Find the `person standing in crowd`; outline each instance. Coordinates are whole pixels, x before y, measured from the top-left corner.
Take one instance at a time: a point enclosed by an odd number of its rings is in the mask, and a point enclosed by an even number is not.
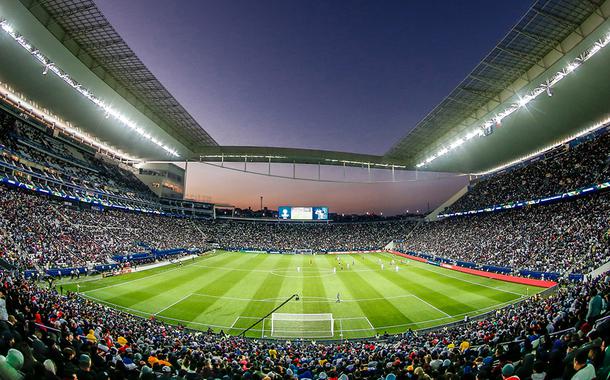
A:
[[[588,305],[587,315],[586,318],[589,323],[593,323],[594,321],[598,319],[602,311],[603,301],[602,297],[598,294],[597,290],[593,290],[591,294],[591,298]]]
[[[590,363],[588,363],[588,356],[589,350],[585,348],[578,351],[574,357],[573,362],[573,367],[576,372],[571,379],[574,380],[591,380],[596,378],[596,372],[594,366]]]
[[[4,293],[0,291],[0,330],[4,330],[9,327],[7,326],[8,322],[8,314],[6,306],[6,302]]]

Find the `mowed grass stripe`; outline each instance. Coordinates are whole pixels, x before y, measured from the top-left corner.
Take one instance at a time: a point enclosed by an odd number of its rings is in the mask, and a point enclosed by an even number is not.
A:
[[[519,299],[521,295],[503,292],[487,287],[483,287],[476,284],[459,280],[452,280],[437,273],[434,274],[421,268],[413,267],[411,272],[415,279],[436,276],[438,283],[442,285],[437,288],[448,295],[448,297],[456,301],[454,305],[460,305],[453,314],[475,310],[490,304],[499,304],[507,301]],[[457,302],[457,299],[464,299],[463,293],[468,294],[467,303],[461,302]]]
[[[226,270],[219,270],[203,269],[207,272],[210,272],[202,286],[194,287],[190,297],[186,300],[163,313],[162,317],[192,321],[198,324],[221,326],[229,326],[237,313],[244,302],[233,300],[224,300],[223,296],[227,295],[234,288],[249,285],[259,277],[253,272],[244,276],[244,272],[231,271],[230,268],[242,265],[254,269],[258,268],[268,259],[264,256],[254,255],[247,256],[236,254],[229,257]],[[250,283],[242,282],[247,278]]]
[[[420,318],[425,320],[472,311],[478,308],[472,304],[474,294],[466,294],[462,291],[465,287],[469,287],[472,291],[481,292],[491,291],[491,289],[479,286],[469,283],[465,283],[456,281],[452,282],[444,281],[444,279],[433,273],[427,273],[423,276],[417,267],[408,264],[404,266],[399,265],[399,272],[395,272],[390,266],[389,261],[385,266],[385,270],[376,272],[389,283],[400,287],[404,292],[413,294],[422,299],[423,308],[431,309],[436,312],[424,318]],[[367,265],[371,267],[379,265],[367,259]],[[428,304],[433,305],[442,311],[440,313]],[[418,284],[413,287],[413,283]]]
[[[424,270],[428,272],[432,272],[447,278],[449,280],[461,280],[467,283],[473,283],[478,284],[484,287],[490,287],[501,292],[502,291],[516,293],[520,295],[526,295],[543,290],[542,288],[504,281],[481,276],[474,275],[445,268],[432,266],[426,263],[419,262],[408,259],[389,253],[383,253],[382,255],[384,259],[389,260],[393,259],[398,260],[404,259],[411,265]],[[533,292],[527,292],[528,288]]]
[[[452,310],[444,310],[452,315],[465,313],[477,310],[495,304],[501,304],[512,300],[516,300],[520,298],[520,294],[513,292],[508,292],[496,289],[494,286],[474,281],[466,281],[460,277],[455,277],[446,271],[460,273],[443,268],[428,269],[427,267],[433,268],[428,264],[420,263],[411,261],[407,266],[411,279],[418,283],[427,279],[435,279],[433,287],[453,301],[446,304],[452,306]],[[425,300],[439,306],[429,295],[432,295],[432,291],[421,293],[419,288],[415,287],[412,292]]]
[[[331,313],[332,311],[327,298],[327,293],[325,289],[324,282],[333,277],[320,278],[320,270],[318,265],[309,265],[307,260],[303,256],[302,263],[308,265],[307,276],[303,276],[301,281],[302,285],[302,297],[305,302],[301,302],[301,313],[308,313],[312,314],[325,313]],[[324,260],[317,260],[319,262],[323,264]]]
[[[192,293],[197,283],[213,281],[223,275],[222,271],[212,270],[204,270],[192,264],[191,266],[181,267],[174,271],[168,272],[164,277],[145,278],[138,282],[138,286],[133,286],[133,283],[127,284],[123,287],[118,286],[110,289],[115,295],[109,298],[104,296],[105,301],[113,303],[126,305],[131,308],[150,312],[154,313],[159,311],[188,294]],[[231,262],[234,259],[228,255],[218,260],[222,264]],[[100,289],[99,292],[94,292],[94,296],[100,298],[108,289]]]
[[[414,279],[409,267],[399,264],[399,272],[396,272],[394,266],[390,265],[390,262],[384,263],[386,269],[382,270],[378,263],[379,258],[370,257],[372,258],[362,257],[361,264],[371,268],[377,268],[375,284],[382,289],[394,290],[391,292],[384,292],[384,295],[389,296],[388,300],[407,315],[411,315],[415,312],[417,316],[410,319],[414,320],[431,320],[443,317],[447,317],[450,313],[443,307],[450,298],[445,295],[432,289],[439,285],[435,278],[430,277]],[[389,294],[394,294],[396,293],[403,295],[413,295],[413,297],[397,298],[390,297]],[[416,286],[412,286],[415,282]]]
[[[358,302],[358,305],[362,312],[374,326],[392,325],[399,321],[399,323],[406,323],[412,321],[410,316],[406,315],[388,300],[384,298],[382,293],[374,285],[379,278],[377,272],[368,272],[365,278],[356,271],[344,271],[339,277],[342,282],[345,289],[349,289],[355,299],[377,298],[379,300]],[[362,265],[360,262],[356,265]]]
[[[247,304],[255,298],[254,294],[262,281],[260,273],[252,272],[244,275],[244,272],[228,272],[232,274],[213,286],[200,289],[198,293],[214,295],[219,297],[196,317],[196,320],[204,323],[210,320],[214,320],[218,324],[230,327],[242,313]],[[254,262],[246,263],[240,260],[242,255],[236,254],[233,267],[239,267],[243,266],[254,269],[264,269],[273,264],[275,260],[269,255],[257,255]],[[218,312],[225,319],[223,320],[218,320]]]
[[[77,284],[80,284],[80,293],[93,292],[102,288],[108,288],[126,284],[127,283],[134,283],[142,279],[159,275],[165,272],[178,270],[176,265],[170,264],[151,269],[136,272],[128,273],[117,276],[102,278],[101,277],[94,279],[86,278],[79,281],[66,282],[61,281],[57,284],[62,286],[66,290],[77,291]],[[183,261],[183,267],[190,266],[199,262],[213,258],[219,255],[210,253],[192,260]]]
[[[286,279],[286,276],[280,275],[271,274],[262,277],[258,284],[250,284],[251,289],[256,289],[252,297],[254,299],[271,299],[278,298],[277,302],[269,303],[263,303],[252,301],[246,304],[240,312],[239,316],[244,317],[262,317],[283,301],[279,299],[281,294],[282,285]],[[293,262],[295,256],[289,256],[284,260],[279,260],[279,257],[271,255],[272,260],[272,266],[271,270],[277,273],[286,273],[283,271],[296,267]],[[258,325],[253,333],[257,331],[260,333],[262,325]],[[247,322],[248,327],[250,323],[256,321],[253,319]],[[281,295],[287,297],[290,295]]]
[[[361,297],[356,293],[354,288],[359,286],[359,284],[353,284],[350,273],[353,267],[353,262],[351,257],[342,256],[341,259],[344,264],[344,270],[340,271],[338,275],[334,276],[332,281],[333,285],[326,287],[332,290],[335,301],[332,307],[333,312],[333,316],[338,322],[335,324],[336,336],[340,338],[348,336],[353,337],[363,337],[375,334],[375,330],[369,330],[368,315],[363,308],[366,303],[370,303],[373,308],[378,301],[366,301],[352,302],[356,299]],[[336,303],[336,297],[339,292],[342,302]],[[350,263],[350,270],[347,269],[347,263]],[[360,331],[347,331],[341,335],[346,330],[362,330]]]
[[[146,316],[162,310],[159,317],[171,323],[183,322],[186,326],[205,330],[207,325],[226,326],[225,331],[236,334],[296,292],[302,297],[301,301],[291,301],[278,311],[289,313],[332,313],[337,322],[335,326],[335,338],[339,337],[339,318],[357,318],[344,320],[343,329],[345,338],[363,337],[374,335],[368,326],[367,317],[379,332],[398,333],[410,328],[428,327],[462,319],[465,308],[470,315],[479,314],[500,304],[503,299],[517,297],[528,292],[526,286],[475,276],[405,259],[406,265],[399,264],[400,270],[396,273],[390,265],[392,258],[398,262],[403,258],[388,254],[340,255],[345,269],[341,270],[335,255],[283,255],[220,253],[187,261],[180,269],[174,265],[100,280],[83,282],[81,287],[91,290],[92,297],[124,307],[144,311],[135,313]],[[262,336],[261,325],[247,335],[254,337]],[[341,293],[342,303],[335,303],[337,291]],[[379,260],[385,263],[385,270],[380,271]],[[435,308],[455,316],[451,319]],[[266,320],[267,337],[270,326]],[[238,319],[240,315],[253,319]],[[443,294],[447,298],[440,298],[437,293]],[[333,267],[337,267],[337,273],[333,274]],[[235,323],[235,329],[227,329]]]

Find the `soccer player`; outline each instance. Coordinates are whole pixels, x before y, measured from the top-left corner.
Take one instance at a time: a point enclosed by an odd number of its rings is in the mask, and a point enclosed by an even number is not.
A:
[[[381,264],[381,270],[384,270],[384,264]]]
[[[397,264],[395,267],[395,271],[398,272],[399,271],[399,267]]]
[[[333,273],[336,274],[336,267],[333,268]]]
[[[297,272],[300,273],[301,269],[300,267],[297,267]]]
[[[341,302],[340,297],[340,293],[338,292],[337,294],[336,303],[340,303]]]

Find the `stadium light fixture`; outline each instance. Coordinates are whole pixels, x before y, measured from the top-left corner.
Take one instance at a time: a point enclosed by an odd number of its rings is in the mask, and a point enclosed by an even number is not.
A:
[[[549,84],[549,80],[547,80],[546,85],[546,91],[548,96],[551,97],[553,96],[553,94],[550,83]]]
[[[543,154],[559,146],[586,135],[599,129],[610,125],[610,117],[608,117],[595,124],[563,139],[543,148],[512,161],[482,172],[472,174],[476,176],[481,176],[493,173],[504,169],[528,160]]]
[[[9,23],[4,21],[0,23],[0,27],[7,33],[10,34],[14,33],[14,30],[10,24],[7,24]]]
[[[550,97],[553,95],[551,87],[582,66],[582,65],[610,43],[610,33],[607,33],[577,57],[569,62],[563,69],[553,74],[543,83],[524,95],[517,95],[517,101],[511,104],[492,118],[483,122],[461,138],[465,142],[477,137],[485,136],[484,130],[494,125],[500,125],[503,119],[509,116],[518,110],[526,107],[529,103],[545,92]],[[430,156],[416,165],[417,169],[423,167],[436,159],[448,153],[444,151],[448,148],[445,146],[436,153]],[[449,152],[462,145],[453,143],[449,145]]]
[[[524,107],[534,98],[530,95],[527,95],[523,97],[520,97],[518,102],[520,107]],[[496,120],[497,122],[497,119]]]
[[[50,114],[46,111],[41,109],[32,102],[18,95],[0,81],[0,95],[24,110],[34,115],[44,122],[51,126],[58,128],[68,135],[100,150],[111,156],[117,157],[123,160],[131,162],[138,162],[139,159],[129,155],[106,144],[73,126],[69,123],[67,123],[55,116]]]
[[[148,134],[133,121],[129,119],[97,97],[90,91],[82,86],[40,52],[40,50],[35,48],[29,43],[25,37],[17,33],[7,20],[0,20],[0,28],[41,63],[45,66],[43,75],[50,71],[56,75],[75,90],[93,103],[104,112],[120,122],[124,126],[134,131],[146,139],[159,147],[173,157],[178,157],[180,156],[176,150],[170,147]]]

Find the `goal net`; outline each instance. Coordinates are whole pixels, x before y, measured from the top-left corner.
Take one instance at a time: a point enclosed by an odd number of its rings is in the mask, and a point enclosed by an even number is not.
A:
[[[271,336],[282,338],[332,338],[334,335],[334,322],[333,315],[329,313],[323,314],[299,314],[273,313],[271,317]]]

